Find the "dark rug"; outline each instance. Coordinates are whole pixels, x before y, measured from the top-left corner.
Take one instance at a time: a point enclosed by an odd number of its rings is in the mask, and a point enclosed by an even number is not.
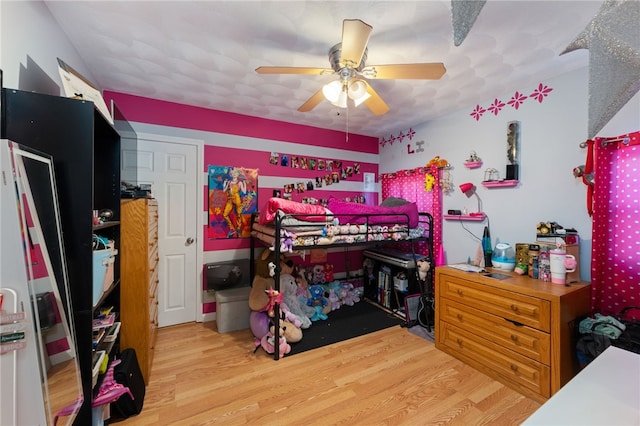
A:
[[[366,301],[362,300],[353,306],[343,305],[340,309],[330,312],[327,320],[314,321],[309,329],[303,329],[303,337],[301,341],[291,344],[291,352],[287,355],[292,355],[353,338],[398,325],[404,325],[403,320]]]

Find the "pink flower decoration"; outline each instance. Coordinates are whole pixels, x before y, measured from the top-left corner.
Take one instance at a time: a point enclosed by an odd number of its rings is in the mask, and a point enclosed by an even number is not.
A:
[[[470,113],[470,115],[478,121],[486,111],[485,109],[478,105],[477,105],[474,110]]]
[[[505,105],[503,102],[496,98],[488,109],[491,112],[495,115],[497,116],[500,111]]]
[[[516,91],[509,101],[507,103],[513,107],[514,109],[518,110],[520,105],[528,98],[527,96],[522,94],[517,91]]]
[[[408,140],[412,140],[415,135],[415,131],[411,128],[410,128],[407,134],[407,137],[410,139]]]
[[[407,136],[401,131],[397,138],[397,139],[399,142],[403,142],[403,139]]]
[[[541,104],[543,100],[553,89],[547,86],[540,83],[538,87],[529,97],[539,100],[537,101]]]

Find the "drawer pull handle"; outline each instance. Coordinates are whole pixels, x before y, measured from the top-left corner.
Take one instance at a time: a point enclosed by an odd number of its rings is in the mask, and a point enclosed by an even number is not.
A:
[[[518,306],[512,304],[511,306],[510,306],[513,311],[517,313],[518,311],[519,313],[519,310]]]
[[[518,327],[524,326],[524,324],[516,321],[510,320],[505,318],[505,320],[509,322]]]
[[[514,335],[512,335],[510,336],[512,341],[517,342],[518,340],[518,336]]]
[[[457,337],[456,342],[459,346],[462,346],[462,340],[459,338],[458,339]]]
[[[456,316],[459,321],[462,321],[463,319],[463,318],[462,314],[457,314]]]
[[[457,293],[459,296],[463,296],[463,291],[461,289],[457,289]]]
[[[513,364],[512,363],[510,367],[512,371],[516,372],[518,371],[518,367],[515,365]]]

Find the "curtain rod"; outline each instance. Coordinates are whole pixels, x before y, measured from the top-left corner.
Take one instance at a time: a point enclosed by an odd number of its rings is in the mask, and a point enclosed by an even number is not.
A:
[[[605,146],[609,143],[616,143],[621,142],[625,145],[629,145],[630,141],[630,137],[620,137],[622,138],[608,139],[603,139],[601,143],[603,147]],[[579,144],[580,148],[586,148],[587,146],[587,142],[583,142]]]

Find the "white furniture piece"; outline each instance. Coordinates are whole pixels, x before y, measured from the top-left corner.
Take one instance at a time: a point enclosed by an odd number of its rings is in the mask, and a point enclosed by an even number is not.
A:
[[[585,368],[527,419],[523,424],[527,426],[542,425],[578,425],[582,426],[595,425],[640,425],[640,354],[635,353],[611,346]]]

